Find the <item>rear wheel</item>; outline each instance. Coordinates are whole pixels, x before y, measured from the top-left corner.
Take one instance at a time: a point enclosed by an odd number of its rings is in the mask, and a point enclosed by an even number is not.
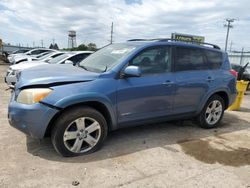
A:
[[[214,128],[218,126],[224,114],[225,106],[224,100],[218,95],[212,95],[214,96],[210,97],[206,104],[201,112],[198,117],[198,122],[202,128]]]
[[[64,156],[74,156],[86,154],[91,153],[95,151],[100,148],[105,139],[107,135],[107,124],[105,119],[102,114],[94,109],[87,107],[82,107],[80,108],[76,108],[69,111],[64,112],[58,119],[55,124],[55,126],[52,131],[51,137],[54,147],[58,153]]]

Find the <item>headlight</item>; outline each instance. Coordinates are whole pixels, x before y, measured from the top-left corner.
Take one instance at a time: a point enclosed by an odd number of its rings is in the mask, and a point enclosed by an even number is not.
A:
[[[26,104],[33,104],[41,101],[42,100],[52,92],[52,89],[48,88],[35,88],[33,89],[25,89],[20,92],[17,98],[17,102],[19,103]]]

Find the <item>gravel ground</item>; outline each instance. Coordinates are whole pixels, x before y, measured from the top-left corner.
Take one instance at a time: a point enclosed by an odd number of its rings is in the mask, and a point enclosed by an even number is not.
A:
[[[245,95],[241,110],[232,112],[226,111],[221,127],[211,130],[205,130],[188,121],[181,122],[173,122],[136,127],[115,131],[110,134],[102,149],[95,153],[85,156],[70,158],[61,158],[54,150],[49,139],[39,141],[26,136],[17,130],[9,126],[7,119],[7,108],[10,95],[10,91],[6,91],[7,87],[3,80],[7,66],[5,65],[0,65],[0,171],[0,187],[75,187],[186,187],[250,187],[250,92]]]

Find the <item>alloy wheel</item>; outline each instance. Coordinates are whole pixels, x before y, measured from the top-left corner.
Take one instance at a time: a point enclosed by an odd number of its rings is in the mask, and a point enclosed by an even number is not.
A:
[[[206,121],[209,125],[213,125],[217,123],[220,119],[223,111],[223,108],[221,102],[218,100],[213,100],[207,107],[205,114],[205,117]]]
[[[69,150],[74,153],[83,153],[88,151],[92,149],[98,142],[100,138],[101,134],[101,127],[99,123],[94,119],[89,117],[81,117],[69,124],[65,130],[63,137],[64,144],[68,150]]]

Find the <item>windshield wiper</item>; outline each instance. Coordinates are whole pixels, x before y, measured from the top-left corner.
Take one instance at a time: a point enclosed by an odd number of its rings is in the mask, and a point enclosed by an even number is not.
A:
[[[108,68],[107,64],[105,68],[102,72],[106,72]]]
[[[85,66],[81,65],[78,65],[78,67],[80,67],[86,70],[87,72],[88,70]]]

